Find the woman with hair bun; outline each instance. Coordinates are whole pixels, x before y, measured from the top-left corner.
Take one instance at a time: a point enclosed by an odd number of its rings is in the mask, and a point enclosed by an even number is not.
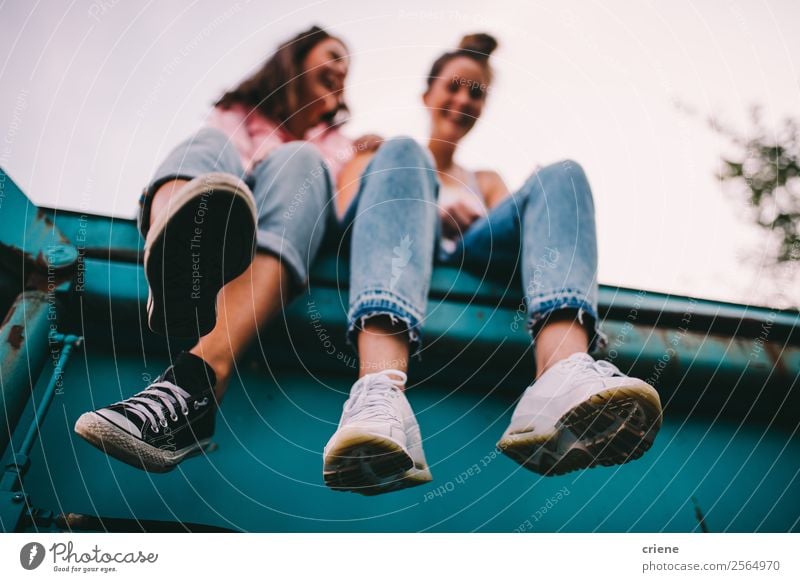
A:
[[[443,54],[431,66],[423,99],[431,121],[427,152],[408,138],[389,140],[374,153],[358,154],[342,172],[337,205],[346,227],[352,227],[350,330],[361,360],[361,376],[351,392],[337,430],[325,448],[324,478],[332,488],[373,495],[429,482],[432,478],[423,451],[419,428],[404,393],[408,355],[419,349],[433,258],[491,277],[515,277],[527,308],[527,326],[534,348],[537,378],[524,391],[497,448],[522,466],[544,475],[558,475],[584,468],[621,464],[640,457],[650,448],[662,421],[659,393],[644,381],[624,375],[613,363],[592,358],[588,353],[607,343],[598,321],[597,250],[592,192],[583,169],[570,159],[538,169],[519,190],[511,194],[499,174],[493,170],[473,171],[455,162],[458,145],[480,119],[493,78],[490,57],[498,42],[489,34],[466,35],[457,49]]]

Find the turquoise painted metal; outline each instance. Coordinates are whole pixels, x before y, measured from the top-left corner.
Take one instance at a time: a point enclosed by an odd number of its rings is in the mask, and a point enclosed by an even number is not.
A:
[[[22,293],[9,309],[4,322],[0,329],[0,344],[3,350],[0,368],[0,390],[3,396],[0,400],[0,422],[5,427],[12,427],[16,426],[30,397],[32,383],[40,374],[48,354],[48,337],[51,322],[48,317],[50,304],[46,292],[28,290]],[[0,434],[0,451],[4,451],[9,443],[10,434],[8,430],[2,430]]]
[[[520,318],[516,281],[485,281],[452,269],[436,267],[426,323],[426,351],[413,368],[409,396],[420,423],[435,481],[428,486],[369,498],[327,490],[321,479],[321,449],[334,429],[358,364],[344,339],[347,286],[347,262],[327,254],[314,265],[310,289],[263,331],[241,364],[222,405],[214,448],[165,475],[148,474],[107,458],[72,433],[73,422],[83,411],[130,396],[164,369],[170,352],[183,346],[149,333],[143,316],[147,290],[141,265],[141,242],[132,221],[45,209],[42,214],[77,252],[68,283],[57,287],[59,333],[85,338],[66,369],[51,357],[32,389],[29,406],[13,427],[4,461],[14,468],[14,452],[32,446],[18,490],[1,485],[3,517],[17,507],[18,522],[3,529],[52,530],[428,531],[797,531],[800,527],[800,395],[800,313],[602,286],[600,312],[610,343],[603,356],[659,388],[665,408],[665,422],[652,450],[640,460],[620,467],[596,469],[555,478],[540,478],[495,452],[494,445],[506,425],[515,400],[533,376],[533,357]],[[36,423],[33,406],[48,399],[53,401],[45,417]],[[0,206],[3,231],[17,221]],[[4,175],[5,194],[16,186]]]

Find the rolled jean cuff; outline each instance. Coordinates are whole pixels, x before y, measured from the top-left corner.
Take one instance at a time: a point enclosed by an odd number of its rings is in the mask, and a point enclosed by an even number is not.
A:
[[[295,297],[307,285],[308,273],[305,262],[298,251],[290,241],[279,234],[270,231],[258,230],[257,235],[257,252],[265,252],[278,258],[288,271],[291,281],[289,296],[291,298]]]
[[[139,200],[139,212],[137,216],[137,226],[142,237],[146,238],[150,225],[150,214],[152,201],[153,197],[160,187],[165,184],[174,180],[185,180],[189,181],[197,177],[183,174],[169,174],[155,179],[144,189]]]
[[[421,325],[422,315],[416,310],[404,299],[390,291],[382,290],[373,290],[361,294],[352,303],[348,315],[348,328],[346,334],[346,342],[357,353],[356,337],[358,332],[362,330],[366,320],[376,316],[389,316],[393,324],[403,323],[409,336],[409,352],[411,357],[419,357],[422,344]]]
[[[564,309],[577,310],[577,322],[585,327],[589,336],[589,353],[607,347],[608,341],[607,335],[601,331],[596,308],[582,293],[570,289],[566,289],[560,292],[537,298],[531,302],[530,311],[527,328],[534,344],[538,333],[542,325],[553,312]]]

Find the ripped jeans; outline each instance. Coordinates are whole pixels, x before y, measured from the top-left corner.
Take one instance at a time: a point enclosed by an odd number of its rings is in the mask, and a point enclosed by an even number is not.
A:
[[[445,252],[439,244],[441,228],[436,202],[439,184],[431,154],[412,139],[403,137],[389,140],[381,146],[362,174],[359,190],[340,225],[351,239],[350,297],[348,315],[348,343],[355,346],[356,335],[368,318],[378,315],[388,315],[394,323],[402,322],[408,330],[411,354],[418,355],[422,344],[422,325],[425,314],[434,258],[445,264],[465,269],[481,277],[505,280],[512,277],[521,285],[525,303],[527,328],[534,342],[538,331],[551,313],[564,309],[571,310],[589,333],[591,351],[607,343],[598,321],[597,249],[593,199],[585,173],[577,163],[568,160],[547,166],[534,173],[519,190],[508,197],[467,229],[452,252]]]

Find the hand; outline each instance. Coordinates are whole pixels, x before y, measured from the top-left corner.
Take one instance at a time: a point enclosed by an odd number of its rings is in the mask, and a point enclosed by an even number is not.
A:
[[[440,204],[440,215],[443,233],[446,238],[455,239],[461,237],[473,222],[485,215],[485,211],[478,201],[470,197],[464,196],[456,199],[443,206]]]
[[[376,151],[385,140],[380,136],[375,134],[365,134],[353,141],[353,146],[356,155],[372,152]]]

